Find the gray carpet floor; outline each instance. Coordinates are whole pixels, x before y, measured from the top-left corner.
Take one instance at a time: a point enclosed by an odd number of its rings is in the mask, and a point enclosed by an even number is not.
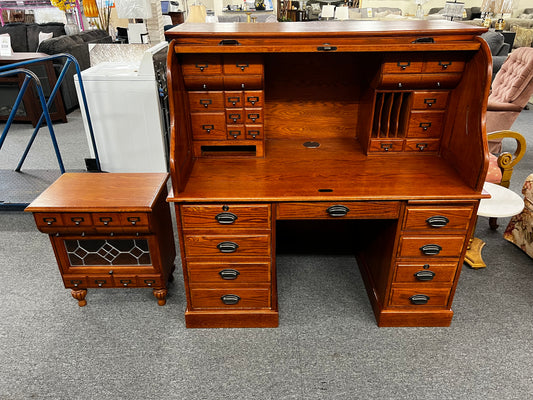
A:
[[[280,314],[280,327],[275,329],[185,329],[183,313],[186,305],[180,268],[176,270],[166,306],[159,308],[149,289],[89,290],[87,307],[80,308],[62,284],[48,236],[37,232],[31,214],[0,211],[0,400],[37,399],[313,399],[533,399],[533,262],[527,255],[501,237],[508,220],[502,219],[498,231],[490,231],[487,218],[480,218],[475,234],[487,242],[482,254],[489,267],[478,271],[464,266],[454,300],[454,320],[449,328],[377,328],[353,255],[280,253],[277,260]],[[84,169],[84,158],[88,156],[87,142],[77,112],[69,114],[67,124],[56,124],[59,144],[68,170]],[[31,130],[29,126],[17,125],[0,151],[0,170],[14,169]],[[28,158],[27,169],[54,171],[58,166],[44,129]],[[526,176],[533,172],[532,146],[512,178],[512,189],[519,193]],[[524,111],[514,127],[533,144],[533,111]]]

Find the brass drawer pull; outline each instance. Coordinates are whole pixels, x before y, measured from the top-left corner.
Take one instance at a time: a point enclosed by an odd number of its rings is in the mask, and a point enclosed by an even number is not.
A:
[[[436,215],[436,216],[429,217],[426,221],[431,227],[436,228],[440,228],[445,226],[449,223],[449,219],[447,217],[443,216]]]
[[[200,69],[201,73],[202,72],[207,68],[208,68],[209,65],[207,64],[195,64],[195,67],[199,69]]]
[[[107,225],[112,221],[112,217],[100,217],[99,220],[101,222],[105,225]]]
[[[410,67],[410,63],[409,61],[405,62],[398,61],[397,64],[397,66],[401,68],[403,70],[405,70],[409,65]]]
[[[423,246],[420,249],[424,255],[435,255],[439,254],[442,249],[442,247],[436,244],[427,244]]]
[[[257,113],[251,113],[253,114],[248,114],[248,119],[252,120],[254,122],[260,118],[260,115]]]
[[[127,220],[129,222],[133,225],[136,225],[136,223],[141,221],[141,218],[139,217],[128,217]]]
[[[222,242],[218,244],[217,243],[217,247],[221,253],[231,253],[236,252],[239,246],[237,245],[239,244],[229,241],[225,241],[227,242]]]
[[[346,216],[349,211],[350,211],[348,207],[341,205],[335,205],[330,207],[326,210],[328,214],[332,217],[342,217]]]
[[[227,101],[230,103],[234,106],[238,103],[240,102],[240,97],[229,97],[228,96]]]
[[[208,106],[212,104],[212,100],[210,99],[200,99],[199,101],[201,105],[202,105],[206,108],[208,108]]]
[[[431,122],[421,122],[419,125],[420,129],[421,128],[425,131],[427,131],[431,126],[432,125]]]
[[[215,218],[219,224],[232,224],[238,219],[237,215],[234,214],[230,212],[223,212],[216,215]]]
[[[214,125],[202,125],[202,129],[206,131],[208,133],[209,133],[214,129]]]
[[[250,104],[255,105],[256,102],[259,102],[259,97],[255,96],[251,96],[247,97],[247,102],[252,103]]]
[[[228,118],[232,120],[234,123],[241,119],[241,115],[239,114],[229,114]]]
[[[237,304],[240,300],[241,298],[237,295],[232,294],[222,295],[221,298],[222,302],[227,305],[233,305]]]
[[[425,99],[424,100],[424,104],[425,104],[429,107],[433,107],[431,106],[437,102],[436,98],[427,98]]]
[[[431,281],[435,277],[435,273],[433,271],[427,270],[423,270],[416,272],[414,275],[417,280],[422,281]]]
[[[409,298],[412,304],[419,305],[427,304],[430,299],[430,297],[426,295],[421,294],[417,294],[410,297]]]
[[[222,279],[227,280],[233,280],[237,279],[237,278],[240,273],[240,272],[234,269],[226,269],[219,271],[219,275],[220,275]]]
[[[75,225],[80,225],[84,220],[84,218],[82,217],[71,217],[71,221],[75,223]]]

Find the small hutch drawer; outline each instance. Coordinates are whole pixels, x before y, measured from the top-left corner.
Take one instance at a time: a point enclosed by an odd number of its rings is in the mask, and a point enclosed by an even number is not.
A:
[[[194,140],[203,140],[226,139],[226,124],[224,112],[211,112],[209,113],[191,113],[191,122]]]
[[[422,138],[417,139],[409,139],[405,141],[404,151],[409,152],[437,152],[440,147],[440,139]]]
[[[182,69],[183,75],[220,75],[222,72],[222,67],[220,55],[198,54],[193,55],[183,55]]]
[[[216,111],[220,111],[224,110],[224,95],[222,91],[201,91],[197,92],[193,91],[188,92],[190,108],[191,112],[201,112]]]
[[[234,75],[238,74],[242,75],[247,74],[263,74],[263,62],[261,56],[257,55],[245,54],[235,54],[233,55],[224,55],[223,73],[227,75]]]
[[[440,137],[443,124],[444,112],[438,112],[412,111],[409,121],[407,137]]]
[[[412,108],[417,110],[432,109],[444,109],[446,108],[449,92],[445,91],[438,92],[436,91],[415,91],[412,95],[413,99]]]
[[[187,89],[193,91],[222,90],[224,86],[222,76],[210,75],[203,76],[189,75],[185,75],[184,78],[185,85]]]

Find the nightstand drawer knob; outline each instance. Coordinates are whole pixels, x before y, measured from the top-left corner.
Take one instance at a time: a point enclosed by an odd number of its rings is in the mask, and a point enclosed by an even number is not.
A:
[[[442,249],[442,247],[436,244],[427,244],[423,246],[420,249],[424,255],[435,255],[439,254]]]
[[[445,226],[449,223],[449,219],[447,217],[443,216],[436,215],[436,216],[429,217],[426,221],[431,227],[436,228],[440,228]]]
[[[146,279],[148,280],[144,280],[144,282],[147,286],[151,287],[154,283],[155,285],[155,280],[150,280]]]
[[[73,217],[72,216],[71,221],[75,223],[75,225],[80,225],[84,220],[84,218],[82,217]]]
[[[132,281],[130,280],[120,280],[120,282],[123,286],[127,287],[128,285],[132,283]]]
[[[240,273],[239,271],[232,269],[224,269],[219,272],[219,276],[220,275],[222,279],[229,280],[233,280],[237,279],[237,278]]]
[[[348,207],[341,205],[335,205],[330,207],[326,210],[328,214],[332,217],[342,217],[346,216],[349,211],[350,211]]]
[[[137,222],[140,222],[141,218],[139,217],[128,217],[127,220],[129,222],[133,225],[136,225]]]
[[[216,215],[215,218],[220,224],[230,224],[234,223],[237,220],[238,216],[230,212],[223,212]]]
[[[100,217],[99,220],[101,222],[105,225],[107,225],[112,221],[112,217]]]
[[[221,253],[232,253],[236,251],[237,251],[238,247],[239,247],[238,244],[233,242],[228,241],[226,242],[222,242],[218,244],[217,243],[217,247]]]
[[[56,223],[56,218],[52,217],[48,218],[43,218],[43,221],[49,225],[52,225],[55,221]]]
[[[412,304],[419,305],[427,304],[430,299],[430,297],[426,295],[421,294],[417,294],[412,296],[408,299],[410,300]]]
[[[433,271],[427,270],[422,270],[424,271],[419,271],[414,274],[417,280],[422,281],[430,281],[434,278],[435,274]]]
[[[221,297],[222,302],[227,305],[233,305],[237,304],[240,300],[241,298],[237,295],[232,294],[228,294]]]
[[[102,287],[106,282],[106,280],[95,280],[95,283],[100,287]]]

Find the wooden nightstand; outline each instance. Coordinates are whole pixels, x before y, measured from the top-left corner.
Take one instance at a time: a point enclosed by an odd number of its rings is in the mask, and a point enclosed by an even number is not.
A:
[[[72,289],[72,295],[81,307],[86,305],[87,288],[150,287],[160,306],[166,304],[167,282],[171,280],[174,267],[175,247],[169,207],[166,202],[168,173],[65,173],[25,209],[32,212],[39,230],[49,235],[65,287]]]

